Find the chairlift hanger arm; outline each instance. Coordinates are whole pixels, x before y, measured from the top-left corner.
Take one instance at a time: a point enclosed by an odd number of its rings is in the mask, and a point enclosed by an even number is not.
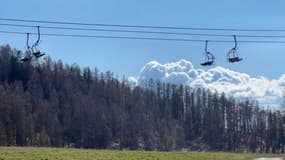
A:
[[[233,48],[237,49],[237,44],[236,35],[233,35],[235,44],[235,47]]]
[[[40,38],[40,26],[37,26],[37,36],[38,34],[37,40],[34,44],[33,46],[35,47],[39,44]]]
[[[40,39],[40,26],[37,26],[38,34],[37,45],[39,43]]]
[[[205,43],[205,53],[209,52],[207,50],[208,43],[208,40],[206,40]]]
[[[40,41],[40,26],[37,26],[37,38],[36,42],[32,45],[32,48],[36,48],[38,45]]]
[[[29,42],[29,37],[30,33],[25,33],[27,34],[27,38],[26,43],[27,49],[30,49]]]

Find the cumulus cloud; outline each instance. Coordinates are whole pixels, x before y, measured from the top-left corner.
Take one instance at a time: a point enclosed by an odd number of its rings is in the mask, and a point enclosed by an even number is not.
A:
[[[132,77],[128,77],[127,81],[130,86],[136,86],[138,83],[138,79],[136,77],[130,76]]]
[[[285,87],[285,74],[278,79],[268,79],[264,77],[252,77],[246,73],[242,73],[218,66],[208,70],[198,69],[194,68],[193,64],[189,61],[183,59],[176,62],[162,64],[156,61],[152,61],[148,63],[143,66],[138,77],[129,77],[129,80],[132,85],[136,84],[138,85],[142,84],[150,79],[157,80],[168,83],[188,85],[195,88],[207,88],[211,90],[215,90],[219,92],[223,92],[230,96],[238,98],[249,98],[259,100],[261,104],[273,104],[277,105],[280,101]]]

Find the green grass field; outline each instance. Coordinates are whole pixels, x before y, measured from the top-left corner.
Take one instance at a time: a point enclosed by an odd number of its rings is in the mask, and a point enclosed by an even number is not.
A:
[[[124,151],[102,150],[73,149],[55,148],[43,148],[21,147],[0,147],[0,160],[250,160],[257,157],[284,157],[284,155],[252,154],[223,153],[221,152],[217,153],[205,152],[157,152],[135,151]]]

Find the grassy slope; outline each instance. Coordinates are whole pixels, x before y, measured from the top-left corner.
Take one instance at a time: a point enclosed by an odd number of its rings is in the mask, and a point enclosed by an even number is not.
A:
[[[133,151],[121,151],[99,150],[72,149],[54,148],[42,148],[20,147],[0,147],[0,160],[249,160],[255,157],[272,157],[276,156],[281,157],[285,155],[273,155],[251,154],[222,153],[197,152],[155,152]]]

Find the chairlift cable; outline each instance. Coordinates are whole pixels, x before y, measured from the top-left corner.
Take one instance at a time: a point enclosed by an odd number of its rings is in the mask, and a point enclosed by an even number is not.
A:
[[[165,34],[172,35],[191,36],[199,36],[218,37],[232,37],[232,34],[216,34],[198,33],[180,32],[171,32],[157,31],[153,31],[135,30],[129,30],[115,29],[111,29],[93,28],[84,28],[68,27],[50,26],[40,26],[41,28],[48,29],[68,30],[86,31],[90,31],[109,32],[114,32],[133,33],[154,34]],[[239,37],[250,38],[285,38],[285,35],[254,35],[237,34],[235,35]],[[0,23],[0,26],[4,26],[23,27],[31,28],[38,27],[33,25],[14,24]]]
[[[42,33],[41,35],[47,36],[60,37],[64,37],[83,38],[94,38],[113,39],[125,39],[142,40],[146,40],[165,41],[170,41],[189,42],[205,42],[204,40],[196,39],[171,38],[167,38],[149,37],[143,37],[125,36],[118,36],[100,35],[93,35],[75,34],[66,34],[48,33]],[[241,43],[265,43],[280,44],[284,44],[285,42],[285,41],[265,40],[256,41],[252,40],[244,40],[242,41],[238,41]],[[232,41],[226,40],[220,40],[214,39],[216,40],[208,40],[208,42],[221,43],[232,43]],[[13,34],[26,34],[25,32],[9,31],[5,31],[1,30],[0,33]],[[29,34],[35,35],[39,34],[37,33],[31,33]]]
[[[285,32],[285,29],[251,29],[245,28],[241,29],[235,28],[214,28],[190,27],[186,27],[166,26],[162,26],[142,25],[134,25],[116,24],[112,24],[96,23],[92,23],[72,22],[54,21],[34,20],[22,19],[4,18],[0,18],[1,21],[19,22],[34,23],[52,24],[69,25],[91,26],[97,26],[112,27],[116,27],[135,28],[139,28],[158,29],[164,29],[183,30],[200,30],[207,31],[236,31],[255,32]]]

